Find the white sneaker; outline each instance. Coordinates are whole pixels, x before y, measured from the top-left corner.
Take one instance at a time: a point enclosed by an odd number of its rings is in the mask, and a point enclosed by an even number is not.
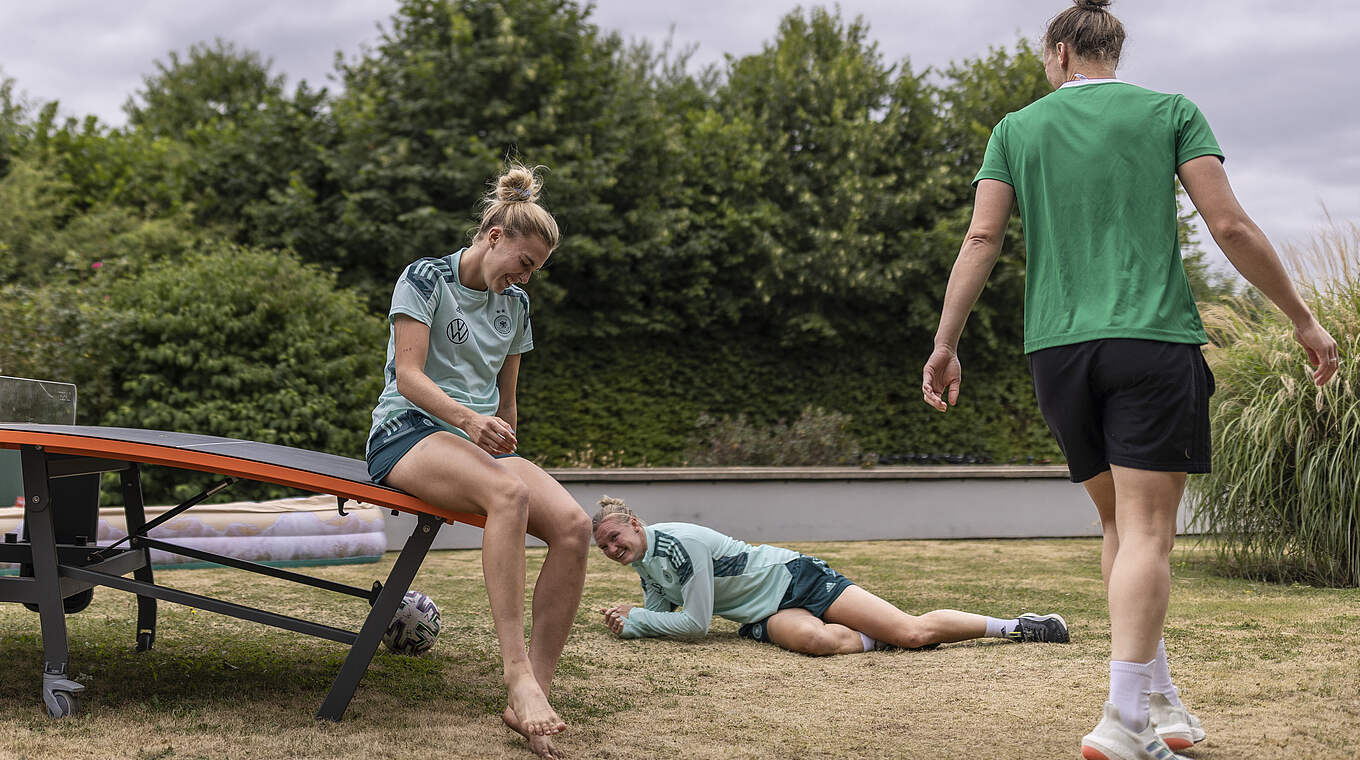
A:
[[[1174,707],[1166,696],[1158,692],[1149,692],[1150,712],[1150,719],[1158,736],[1172,749],[1178,751],[1189,748],[1205,739],[1206,734],[1199,719],[1188,711],[1184,706]]]
[[[1134,732],[1125,727],[1114,704],[1107,701],[1104,705],[1103,718],[1093,731],[1082,739],[1081,753],[1084,760],[1187,760],[1181,756],[1174,753],[1156,733],[1151,722],[1140,732]]]

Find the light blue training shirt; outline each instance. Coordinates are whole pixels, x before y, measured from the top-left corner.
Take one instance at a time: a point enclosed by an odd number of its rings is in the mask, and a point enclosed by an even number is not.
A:
[[[708,632],[713,614],[742,624],[762,620],[777,611],[792,578],[786,563],[801,556],[796,552],[777,546],[749,544],[697,524],[674,522],[646,526],[647,550],[642,558],[630,564],[640,577],[645,597],[644,608],[633,608],[627,616],[621,636],[625,638],[660,636],[699,636]]]
[[[401,412],[414,409],[422,412],[440,427],[466,438],[464,432],[418,408],[397,391],[394,322],[398,315],[408,316],[430,327],[429,345],[424,372],[451,398],[484,417],[496,414],[500,399],[497,378],[507,356],[529,352],[533,347],[529,298],[523,289],[513,285],[502,292],[480,291],[463,286],[459,278],[459,265],[466,248],[442,258],[422,258],[407,266],[396,284],[389,313],[389,338],[386,355],[385,386],[372,415],[370,442],[382,426],[393,422]]]

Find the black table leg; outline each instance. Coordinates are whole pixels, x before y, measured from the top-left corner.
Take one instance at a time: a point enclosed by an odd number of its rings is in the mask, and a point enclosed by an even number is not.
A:
[[[56,541],[45,452],[39,447],[24,445],[21,454],[25,499],[25,521],[30,539],[34,579],[38,590],[38,609],[44,649],[44,666],[42,696],[49,714],[55,717],[72,715],[78,708],[77,694],[85,687],[66,678],[69,654],[64,605],[57,565]]]
[[[121,475],[125,509],[125,519],[128,535],[134,537],[142,531],[146,523],[143,496],[140,481],[140,469],[138,464],[132,463]],[[138,595],[138,613],[136,643],[137,651],[149,651],[154,645],[157,610],[157,600],[152,597]],[[134,579],[150,584],[154,582],[150,548],[142,548],[144,565],[134,571]]]
[[[339,721],[342,717],[373,657],[384,633],[421,565],[443,521],[443,519],[422,514],[415,529],[406,542],[388,577],[387,581],[374,603],[333,684],[317,713],[316,718]]]

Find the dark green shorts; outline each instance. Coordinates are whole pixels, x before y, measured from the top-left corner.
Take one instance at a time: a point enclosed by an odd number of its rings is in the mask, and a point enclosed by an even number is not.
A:
[[[445,429],[423,414],[413,410],[406,410],[378,430],[368,443],[366,455],[370,477],[375,483],[381,483],[400,459],[425,437]],[[519,456],[512,453],[493,456],[497,459]]]
[[[785,594],[779,605],[778,610],[797,608],[805,609],[821,619],[829,607],[853,582],[827,565],[823,560],[811,556],[801,555],[785,564],[792,576]],[[768,618],[742,625],[739,631],[739,636],[769,643]]]

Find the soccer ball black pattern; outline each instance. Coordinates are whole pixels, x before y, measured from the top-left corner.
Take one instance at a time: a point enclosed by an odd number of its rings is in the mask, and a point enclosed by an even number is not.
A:
[[[423,593],[416,591],[407,591],[383,636],[383,643],[394,653],[413,656],[422,654],[432,647],[441,627],[439,610],[435,602]]]

